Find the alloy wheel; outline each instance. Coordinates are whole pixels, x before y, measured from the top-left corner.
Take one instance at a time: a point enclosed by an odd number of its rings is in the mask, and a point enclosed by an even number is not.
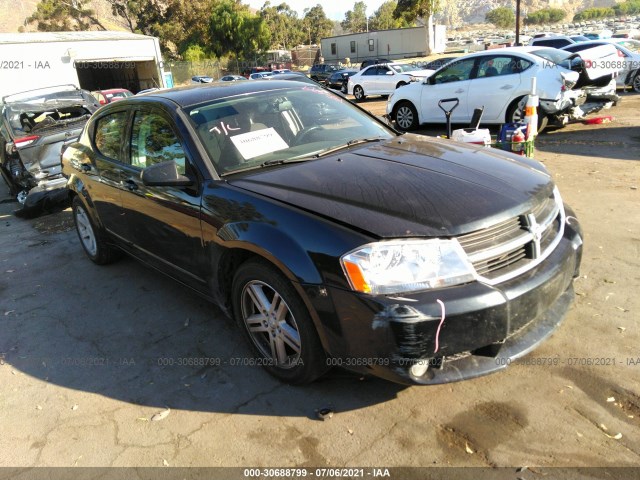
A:
[[[255,280],[244,285],[241,297],[241,312],[244,323],[253,342],[260,352],[274,366],[285,369],[294,367],[299,361],[302,349],[300,333],[294,317],[288,305],[282,296],[271,286],[264,282]]]

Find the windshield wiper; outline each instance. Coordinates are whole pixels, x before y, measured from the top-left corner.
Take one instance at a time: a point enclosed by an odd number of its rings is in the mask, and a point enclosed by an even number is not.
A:
[[[271,166],[289,163],[294,163],[304,161],[309,159],[311,157],[298,157],[300,158],[282,159],[278,159],[268,160],[259,165],[261,167]]]
[[[356,139],[349,141],[345,144],[330,148],[319,152],[312,157],[314,158],[319,158],[352,146],[360,144],[383,141],[383,139],[379,137],[372,138]]]

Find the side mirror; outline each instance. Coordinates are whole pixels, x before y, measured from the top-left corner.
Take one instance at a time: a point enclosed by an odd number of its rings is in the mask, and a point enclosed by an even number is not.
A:
[[[144,169],[141,173],[141,180],[144,185],[149,186],[165,186],[186,187],[194,185],[194,181],[185,175],[180,174],[178,171],[178,164],[174,161],[168,161],[152,165]]]

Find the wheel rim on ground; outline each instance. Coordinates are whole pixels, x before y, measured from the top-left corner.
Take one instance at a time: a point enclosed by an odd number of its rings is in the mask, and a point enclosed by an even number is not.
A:
[[[414,115],[410,107],[406,106],[402,106],[398,108],[396,115],[396,122],[400,128],[405,129],[410,128],[414,121]]]
[[[77,230],[81,241],[86,250],[91,256],[95,256],[97,252],[97,245],[94,231],[86,212],[81,208],[77,208],[75,213]]]
[[[263,356],[273,362],[273,366],[286,369],[295,367],[299,360],[302,349],[300,333],[293,314],[283,297],[272,287],[264,282],[255,280],[247,283],[242,290],[241,301],[242,318],[249,334],[254,344]]]

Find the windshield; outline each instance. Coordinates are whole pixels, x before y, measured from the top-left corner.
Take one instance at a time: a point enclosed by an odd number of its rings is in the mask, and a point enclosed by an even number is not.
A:
[[[416,70],[416,68],[410,64],[394,64],[389,66],[398,73],[408,72]]]
[[[373,119],[346,100],[323,89],[312,86],[304,86],[265,91],[212,101],[192,108],[186,111],[218,172],[225,174],[250,168],[259,168],[269,164],[297,161],[313,158],[331,150],[362,140],[393,138],[393,131]]]

